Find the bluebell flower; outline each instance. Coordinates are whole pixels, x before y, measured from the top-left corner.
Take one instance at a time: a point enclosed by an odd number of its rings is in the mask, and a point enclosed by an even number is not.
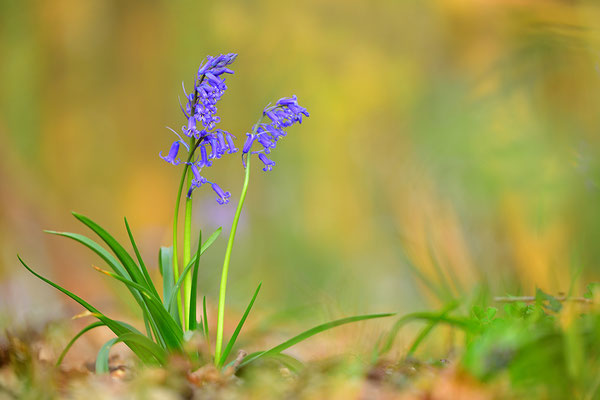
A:
[[[172,145],[169,152],[167,156],[163,156],[161,151],[159,154],[160,157],[166,161],[174,165],[178,165],[182,162],[180,161],[182,160],[176,159],[179,149],[180,145],[179,141],[175,141]]]
[[[271,121],[267,123],[260,122],[253,127],[252,133],[247,133],[247,138],[242,150],[243,155],[251,152],[253,144],[257,142],[262,146],[262,150],[252,151],[252,154],[258,154],[259,159],[265,164],[264,171],[271,171],[275,163],[266,156],[275,148],[279,139],[286,136],[285,128],[297,123],[301,123],[303,116],[309,117],[308,111],[297,103],[297,98],[294,94],[293,98],[281,98],[275,105],[266,107],[263,111],[263,119],[268,117]]]
[[[265,164],[265,168],[264,166],[263,171],[268,172],[266,171],[271,171],[273,166],[275,165],[275,162],[267,158],[267,156],[263,153],[259,153],[258,156],[261,161]]]
[[[217,111],[216,105],[227,89],[223,75],[235,73],[227,67],[238,57],[235,52],[215,57],[210,56],[200,65],[195,83],[193,92],[188,94],[183,86],[186,103],[181,109],[187,120],[187,124],[182,127],[183,134],[191,139],[191,146],[187,145],[175,131],[179,139],[172,146],[167,156],[160,155],[164,160],[174,165],[179,165],[183,161],[176,159],[181,143],[196,156],[194,160],[191,155],[186,163],[191,169],[193,176],[192,184],[187,192],[189,198],[194,190],[206,183],[210,183],[218,196],[217,201],[221,204],[227,203],[230,196],[217,185],[207,180],[201,174],[202,167],[211,167],[212,160],[221,158],[226,153],[231,154],[237,151],[233,142],[233,135],[221,129],[216,129],[216,124],[220,122],[220,118],[216,115]],[[207,150],[210,145],[210,152]]]
[[[220,204],[226,204],[231,196],[230,192],[226,192],[221,189],[216,183],[211,183],[211,185],[213,189],[217,195],[216,201]]]

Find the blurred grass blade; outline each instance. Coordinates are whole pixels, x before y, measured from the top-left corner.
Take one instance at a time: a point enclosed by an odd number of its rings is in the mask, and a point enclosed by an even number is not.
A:
[[[104,326],[106,325],[100,321],[96,321],[86,326],[73,337],[66,346],[61,353],[55,365],[59,367],[67,353],[72,346],[82,335],[91,330],[97,327]]]
[[[260,282],[252,298],[234,332],[223,352],[221,357],[218,363],[218,367],[221,367],[227,359],[228,356],[231,351],[244,324],[251,310],[262,285],[262,282]]]
[[[166,364],[167,354],[161,347],[144,336],[136,333],[128,332],[130,333],[125,333],[116,338],[111,339],[104,344],[99,351],[96,360],[96,373],[101,374],[109,372],[109,357],[112,346],[119,342],[124,342],[129,346],[134,344],[143,348],[149,353],[153,355],[153,358],[147,363],[152,364],[157,364],[162,365]]]
[[[196,258],[192,274],[191,285],[191,289],[189,303],[190,307],[189,316],[189,320],[188,325],[190,330],[195,330],[198,324],[198,321],[196,313],[197,303],[197,281],[199,265],[200,255],[202,240],[202,233],[203,232],[199,231],[198,248],[197,246]]]
[[[291,371],[297,374],[305,367],[304,363],[292,356],[282,353],[264,355],[261,357],[272,359],[280,363]],[[251,353],[244,357],[250,359],[263,353],[264,352],[258,352]],[[232,360],[222,368],[225,370],[233,366],[236,362],[236,360]]]
[[[379,351],[379,355],[382,355],[386,353],[392,348],[394,340],[402,326],[403,326],[409,322],[416,320],[420,320],[431,321],[436,323],[444,323],[457,328],[465,330],[467,332],[471,331],[472,327],[472,323],[468,318],[450,317],[443,314],[432,312],[417,312],[415,313],[407,314],[399,319],[392,328],[388,337],[383,346]]]
[[[437,286],[431,279],[427,278],[415,264],[410,260],[409,256],[402,251],[399,252],[399,253],[404,263],[416,277],[420,280],[422,284],[426,286],[440,301],[445,302],[447,301],[447,297],[445,295],[445,290]]]
[[[274,347],[267,351],[256,353],[252,356],[246,356],[240,365],[242,367],[260,358],[269,356],[280,353],[282,351],[321,332],[331,329],[335,327],[349,323],[395,315],[394,313],[387,313],[383,314],[373,314],[356,316],[344,318],[319,325],[300,334],[279,345]]]
[[[446,272],[448,272],[449,268],[442,268],[438,257],[432,245],[430,235],[427,235],[427,251],[440,285],[439,286],[443,292],[445,297],[444,302],[452,301],[455,297],[452,290],[453,286],[457,291],[458,289],[455,285],[451,284],[451,279],[447,278]],[[456,292],[460,294],[460,291]]]
[[[269,357],[277,361],[282,364],[291,371],[296,374],[297,374],[304,368],[304,364],[299,360],[289,355],[282,353],[277,353],[279,354],[274,354]]]
[[[458,302],[452,302],[449,304],[440,311],[438,319],[432,320],[423,328],[414,341],[407,352],[407,356],[412,356],[422,342],[440,322],[440,318],[446,317],[451,311],[455,310],[458,306]]]
[[[127,218],[124,218],[126,229],[131,243],[137,258],[140,268],[149,286],[157,297],[159,297],[156,289],[143,260],[139,251],[128,223]]]

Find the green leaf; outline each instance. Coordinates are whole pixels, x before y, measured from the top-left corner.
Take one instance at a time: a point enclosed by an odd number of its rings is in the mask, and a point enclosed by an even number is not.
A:
[[[136,263],[125,249],[121,246],[117,240],[113,238],[110,234],[97,224],[85,216],[73,212],[74,216],[97,234],[108,246],[113,252],[127,271],[132,281],[146,287],[150,290],[154,289],[153,285],[149,285]]]
[[[90,249],[103,259],[111,268],[115,273],[122,277],[130,279],[130,275],[127,271],[117,259],[105,249],[94,241],[82,235],[74,233],[51,231],[47,230],[44,232],[69,238],[74,240],[82,244]],[[147,309],[141,296],[138,290],[130,287],[128,289],[142,310],[145,326],[149,323],[148,319],[149,317]],[[156,326],[152,325],[153,329]]]
[[[135,262],[124,248],[107,232],[93,221],[86,217],[76,213],[72,213],[75,217],[95,232],[109,247],[114,253],[127,271],[132,281],[133,282],[144,287],[156,296],[141,296],[152,318],[150,322],[155,326],[159,334],[162,338],[166,347],[173,349],[181,347],[182,340],[182,332],[177,323],[173,321],[169,313],[162,307],[157,307],[151,302],[146,301],[146,299],[159,298],[158,294],[152,282],[148,282]]]
[[[387,339],[382,347],[379,351],[380,355],[388,352],[392,347],[395,339],[401,327],[410,322],[416,320],[420,320],[433,321],[437,323],[444,323],[464,330],[470,332],[473,328],[472,321],[465,318],[450,317],[443,314],[432,312],[419,312],[408,314],[402,317],[395,323],[390,332]]]
[[[159,298],[152,293],[146,288],[141,285],[130,280],[109,272],[96,268],[99,271],[113,278],[122,282],[129,287],[139,290],[147,301],[145,303],[151,316],[151,320],[156,324],[157,330],[165,343],[166,347],[173,349],[180,349],[183,338],[183,333],[181,328],[164,307]]]
[[[104,344],[99,350],[96,361],[96,373],[101,374],[109,372],[109,357],[112,346],[119,342],[125,342],[129,346],[133,343],[147,350],[155,358],[148,364],[155,364],[162,365],[166,364],[167,358],[167,352],[159,346],[141,334],[130,332],[120,335],[119,337],[111,339]]]
[[[159,297],[158,293],[151,278],[142,258],[135,241],[132,233],[130,227],[126,218],[124,218],[126,229],[131,243],[135,253],[138,260],[139,266],[144,276],[148,286],[157,297]]]
[[[590,282],[586,287],[586,291],[583,296],[585,299],[592,300],[594,296],[594,292],[600,290],[600,282]]]
[[[250,357],[246,356],[240,365],[242,367],[260,358],[275,355],[286,349],[319,333],[341,325],[370,319],[386,317],[396,315],[393,313],[387,313],[385,314],[373,314],[356,316],[344,318],[319,325],[300,334],[279,345],[272,348],[266,351],[256,353]]]
[[[251,310],[262,285],[262,281],[258,286],[252,298],[235,330],[233,334],[223,352],[218,364],[219,368],[223,365],[232,349],[243,326]]]
[[[442,318],[446,317],[449,313],[458,307],[459,303],[455,301],[451,302],[441,310],[439,314],[439,318],[430,320],[428,325],[421,331],[415,339],[413,343],[410,347],[407,353],[408,356],[413,355],[416,351],[419,346],[422,342],[431,332],[438,325]]]
[[[53,231],[49,230],[45,230],[44,232],[55,235],[66,237],[74,240],[84,245],[89,248],[102,258],[114,271],[116,273],[122,276],[129,278],[129,274],[116,258],[105,249],[94,241],[83,235],[78,234],[74,233]]]
[[[560,301],[555,298],[555,297],[544,292],[538,288],[536,291],[536,303],[554,312],[558,312],[562,309],[562,305]],[[544,304],[547,300],[548,304]]]
[[[275,354],[263,354],[262,357],[264,359],[272,359],[278,362],[287,368],[294,373],[298,374],[305,367],[303,363],[299,360],[294,357],[288,355],[283,353],[277,353]],[[258,352],[251,353],[244,357],[250,359],[265,352]],[[234,366],[237,360],[232,360],[222,368],[225,369]]]
[[[296,374],[297,374],[304,368],[304,364],[299,360],[289,355],[282,353],[277,353],[279,354],[274,354],[269,357],[272,358],[282,364],[291,371]]]
[[[198,323],[196,312],[197,303],[197,281],[199,265],[201,247],[202,239],[202,233],[200,230],[199,234],[198,245],[196,255],[196,259],[194,264],[194,268],[192,273],[191,286],[191,290],[189,302],[190,306],[189,317],[189,330],[195,330]]]
[[[211,234],[211,235],[202,246],[201,249],[200,255],[204,254],[204,253],[214,242],[220,235],[222,231],[222,227],[219,227],[216,231]],[[196,260],[197,255],[195,255],[191,258],[190,263],[194,263]]]
[[[114,344],[116,344],[118,340],[118,336],[117,338],[113,338],[104,343],[104,344],[100,349],[98,353],[96,358],[95,369],[97,374],[105,374],[109,372],[109,356],[110,350]]]
[[[18,259],[25,268],[35,276],[68,296],[77,302],[89,311],[102,322],[118,336],[128,333],[135,333],[142,335],[133,328],[127,324],[108,318],[97,309],[78,296],[63,288],[59,285],[40,275],[34,271],[17,255]],[[127,344],[135,354],[145,363],[150,362],[154,356],[144,348],[132,343],[131,345]]]
[[[104,322],[98,321],[92,323],[85,327],[74,336],[69,342],[63,350],[60,355],[56,363],[57,368],[62,362],[67,353],[72,346],[82,335],[91,330],[97,327],[105,326]]]
[[[210,341],[209,330],[207,313],[206,300],[206,296],[203,296],[203,318],[204,334],[206,339],[208,343],[208,347],[210,347]]]
[[[176,298],[176,296],[180,289],[185,277],[190,271],[194,265],[197,259],[197,255],[194,255],[188,264],[182,272],[179,277],[174,287],[170,297],[166,304],[166,308],[170,310],[174,305],[174,301]],[[209,238],[202,246],[200,250],[200,255],[202,255],[208,248],[214,242],[221,232],[222,228],[218,228]]]
[[[173,260],[173,247],[161,247],[159,253],[159,265],[163,278],[163,303],[166,308],[174,319],[180,326],[180,319],[178,307],[169,307],[168,303],[170,300],[174,289],[175,281],[174,283]]]

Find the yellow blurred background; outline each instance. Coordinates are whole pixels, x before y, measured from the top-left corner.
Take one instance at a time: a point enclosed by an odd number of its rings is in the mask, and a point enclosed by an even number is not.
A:
[[[227,80],[229,88],[219,104],[220,126],[243,139],[267,103],[295,94],[312,115],[301,126],[294,126],[272,155],[278,166],[270,173],[254,170],[232,261],[228,300],[234,309],[242,309],[259,280],[264,287],[256,307],[265,313],[292,309],[295,319],[303,309],[313,320],[359,312],[406,311],[439,305],[446,298],[471,293],[477,287],[487,287],[492,295],[533,294],[537,286],[553,294],[561,292],[579,294],[584,284],[598,278],[600,253],[600,72],[600,7],[591,1],[444,0],[370,1],[130,1],[86,0],[20,1],[0,0],[0,313],[19,319],[40,318],[77,312],[78,307],[30,275],[17,263],[17,252],[36,269],[106,310],[118,304],[118,287],[91,269],[102,262],[73,242],[44,234],[43,228],[91,234],[70,215],[71,210],[87,215],[120,239],[126,240],[122,217],[127,216],[147,263],[156,271],[158,246],[171,244],[171,220],[180,170],[159,159],[158,151],[167,151],[174,137],[165,127],[177,129],[185,123],[178,106],[182,79],[189,88],[198,66],[206,56],[236,51],[239,55]],[[225,242],[244,175],[238,154],[215,163],[208,175],[233,194],[231,204],[219,207],[208,187],[196,192],[194,226],[207,234],[223,224],[225,234],[203,258],[199,289],[215,300]]]

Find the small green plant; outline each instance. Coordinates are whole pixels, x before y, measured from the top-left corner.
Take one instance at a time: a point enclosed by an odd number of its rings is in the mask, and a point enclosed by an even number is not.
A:
[[[205,297],[202,302],[202,311],[197,308],[197,281],[200,259],[202,255],[220,235],[221,227],[203,242],[200,231],[196,251],[192,254],[192,196],[195,189],[207,184],[216,192],[218,204],[227,204],[231,195],[200,173],[223,155],[236,153],[233,135],[215,127],[218,122],[216,104],[227,88],[223,76],[234,72],[227,67],[237,58],[235,53],[208,58],[200,67],[191,94],[185,93],[187,101],[182,111],[188,122],[182,129],[187,141],[178,133],[172,130],[177,137],[166,156],[159,156],[172,165],[184,165],[176,198],[173,227],[173,247],[160,247],[158,264],[162,280],[162,298],[141,256],[126,218],[125,225],[135,256],[135,260],[118,241],[99,225],[85,216],[75,213],[75,217],[94,232],[111,251],[86,236],[75,233],[48,231],[49,233],[66,237],[81,243],[102,258],[112,271],[95,267],[98,271],[125,284],[143,315],[145,334],[125,322],[113,320],[78,296],[35,272],[19,257],[20,262],[34,275],[78,302],[98,320],[82,329],[68,344],[58,359],[57,364],[61,363],[68,350],[79,337],[96,327],[105,326],[111,329],[116,336],[101,347],[96,360],[96,372],[108,372],[108,360],[111,346],[122,341],[146,364],[164,365],[171,353],[187,354],[191,360],[202,360],[198,348],[190,352],[185,344],[196,332],[209,341],[210,336]],[[281,98],[275,105],[267,106],[247,137],[242,150],[242,162],[245,168],[243,187],[231,228],[224,259],[219,293],[217,323],[213,361],[219,369],[225,366],[242,328],[260,290],[259,284],[230,339],[224,344],[224,328],[226,289],[230,260],[238,223],[246,196],[249,182],[251,158],[254,154],[264,163],[263,171],[270,171],[276,163],[266,157],[286,133],[285,129],[309,116],[305,108],[298,105],[297,97]],[[265,357],[285,358],[282,351],[316,334],[343,324],[388,316],[393,314],[372,314],[344,318],[319,325],[300,334],[271,349],[247,355],[238,365],[243,366]],[[187,182],[183,235],[182,269],[179,268],[178,225],[181,200]],[[184,162],[177,158],[181,145],[189,152]],[[252,150],[255,143],[263,147],[259,150]]]
[[[600,399],[600,321],[600,314],[593,300],[598,298],[598,284],[590,284],[586,293],[581,297],[553,296],[538,289],[534,296],[496,298],[496,307],[483,303],[467,306],[456,301],[450,303],[438,312],[419,312],[400,317],[390,331],[377,345],[374,350],[375,360],[388,354],[394,348],[394,340],[403,326],[412,321],[422,321],[427,324],[418,334],[404,354],[407,359],[411,358],[435,328],[440,325],[450,326],[464,334],[464,345],[453,347],[453,362],[458,368],[491,387],[498,382],[508,382],[513,398],[542,399]]]

